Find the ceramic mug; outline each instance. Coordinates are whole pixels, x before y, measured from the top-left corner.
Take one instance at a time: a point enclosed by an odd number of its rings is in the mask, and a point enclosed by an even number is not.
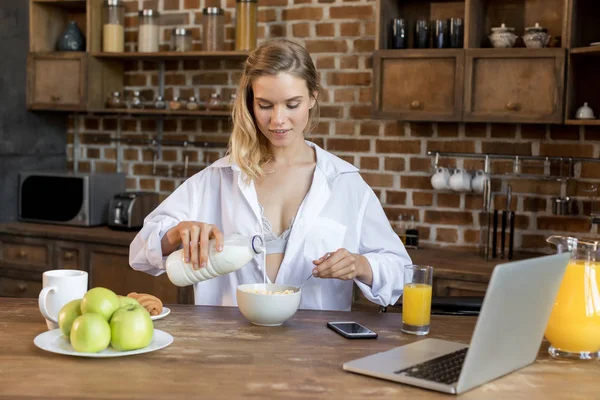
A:
[[[473,191],[477,193],[483,193],[484,189],[485,182],[490,180],[489,174],[486,173],[482,170],[478,170],[475,174],[471,181],[471,186]]]
[[[471,191],[471,178],[469,174],[466,170],[461,168],[457,168],[454,172],[449,181],[451,189],[458,192],[465,191]]]
[[[88,273],[84,271],[68,269],[62,270],[51,270],[43,273],[43,288],[40,293],[38,300],[40,311],[46,320],[47,324],[49,330],[58,329],[57,317],[59,312],[64,305],[72,300],[83,298],[88,289]]]
[[[446,189],[450,189],[449,181],[450,179],[450,173],[448,168],[442,167],[438,167],[435,174],[431,178],[431,184],[434,189],[441,190]]]

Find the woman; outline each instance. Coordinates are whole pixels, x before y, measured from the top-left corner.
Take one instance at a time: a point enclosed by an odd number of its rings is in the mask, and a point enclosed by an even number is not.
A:
[[[353,281],[370,301],[383,305],[395,304],[402,292],[403,266],[411,261],[401,242],[392,229],[375,194],[359,175],[357,168],[327,152],[304,138],[316,125],[319,92],[318,75],[309,54],[301,45],[285,40],[279,39],[266,42],[253,51],[246,61],[233,114],[233,129],[227,155],[187,180],[146,217],[143,227],[130,246],[130,264],[134,269],[154,275],[163,274],[166,256],[183,246],[186,260],[193,263],[195,268],[203,268],[208,258],[208,239],[215,238],[218,251],[222,249],[223,235],[237,233],[249,236],[260,234],[266,240],[266,272],[269,282],[298,286],[312,274],[314,278],[303,286],[301,309],[351,310]],[[263,282],[264,257],[260,255],[238,271],[195,284],[195,304],[236,306],[236,287],[241,284]]]

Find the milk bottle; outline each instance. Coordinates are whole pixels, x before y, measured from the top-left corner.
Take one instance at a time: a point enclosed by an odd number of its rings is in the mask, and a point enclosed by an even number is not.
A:
[[[238,234],[232,234],[224,236],[223,250],[219,253],[215,247],[215,239],[210,239],[209,244],[208,259],[206,267],[194,271],[192,263],[186,263],[184,260],[183,248],[175,251],[169,255],[166,261],[166,272],[171,282],[175,285],[180,287],[184,287],[229,273],[238,270],[246,264],[257,254],[263,253],[265,251],[263,242],[260,236],[257,235],[250,237]]]

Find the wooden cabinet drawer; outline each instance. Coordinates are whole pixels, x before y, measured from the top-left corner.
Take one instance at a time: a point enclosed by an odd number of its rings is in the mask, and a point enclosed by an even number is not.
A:
[[[84,269],[84,258],[85,252],[82,244],[58,241],[55,244],[55,259],[54,263],[55,269]]]
[[[8,297],[31,298],[37,298],[42,288],[42,281],[34,281],[10,278],[4,277],[0,277],[0,297]]]
[[[466,50],[464,121],[551,123],[561,123],[563,114],[564,91],[565,49],[474,49]]]
[[[88,63],[85,53],[61,53],[57,54],[28,54],[27,106],[31,109],[48,109],[81,110],[86,108],[87,92],[85,81]]]
[[[464,58],[464,50],[438,50],[434,52],[425,50],[379,50],[374,53],[373,66],[373,105],[372,113],[374,117],[402,120],[420,120],[459,121],[462,117]]]
[[[434,295],[439,296],[484,296],[488,285],[485,283],[468,281],[441,279],[434,279],[433,285]]]
[[[9,238],[0,238],[0,261],[6,264],[19,265],[26,267],[33,268],[48,269],[52,268],[51,264],[52,256],[52,242],[34,239],[17,237]]]
[[[126,295],[131,292],[148,293],[160,298],[164,304],[193,303],[193,299],[190,295],[193,290],[192,288],[179,288],[171,283],[166,273],[156,277],[145,273],[134,270],[129,266],[128,247],[98,246],[89,246],[88,250],[89,254],[89,288],[100,286],[108,288],[121,295]]]

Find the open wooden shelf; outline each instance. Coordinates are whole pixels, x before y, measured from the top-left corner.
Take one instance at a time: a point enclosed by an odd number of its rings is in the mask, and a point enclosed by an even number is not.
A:
[[[575,125],[594,126],[600,126],[600,119],[569,119],[565,120],[565,125]]]
[[[33,0],[33,3],[40,3],[53,6],[60,7],[78,9],[86,9],[86,0]]]
[[[160,116],[173,117],[182,116],[206,118],[227,118],[231,116],[231,111],[214,111],[200,110],[196,111],[180,110],[168,110],[146,109],[91,109],[86,111],[91,114],[106,115],[120,115],[143,116]]]
[[[222,59],[244,59],[249,56],[249,52],[243,51],[192,51],[188,52],[155,52],[151,53],[135,52],[114,53],[100,52],[91,52],[92,57],[111,59],[119,59],[124,60],[129,59],[150,60],[154,60],[158,61],[163,60],[201,59],[217,58]]]
[[[571,49],[570,52],[572,54],[591,54],[600,55],[600,45],[596,45],[598,46],[592,46],[575,48]]]

